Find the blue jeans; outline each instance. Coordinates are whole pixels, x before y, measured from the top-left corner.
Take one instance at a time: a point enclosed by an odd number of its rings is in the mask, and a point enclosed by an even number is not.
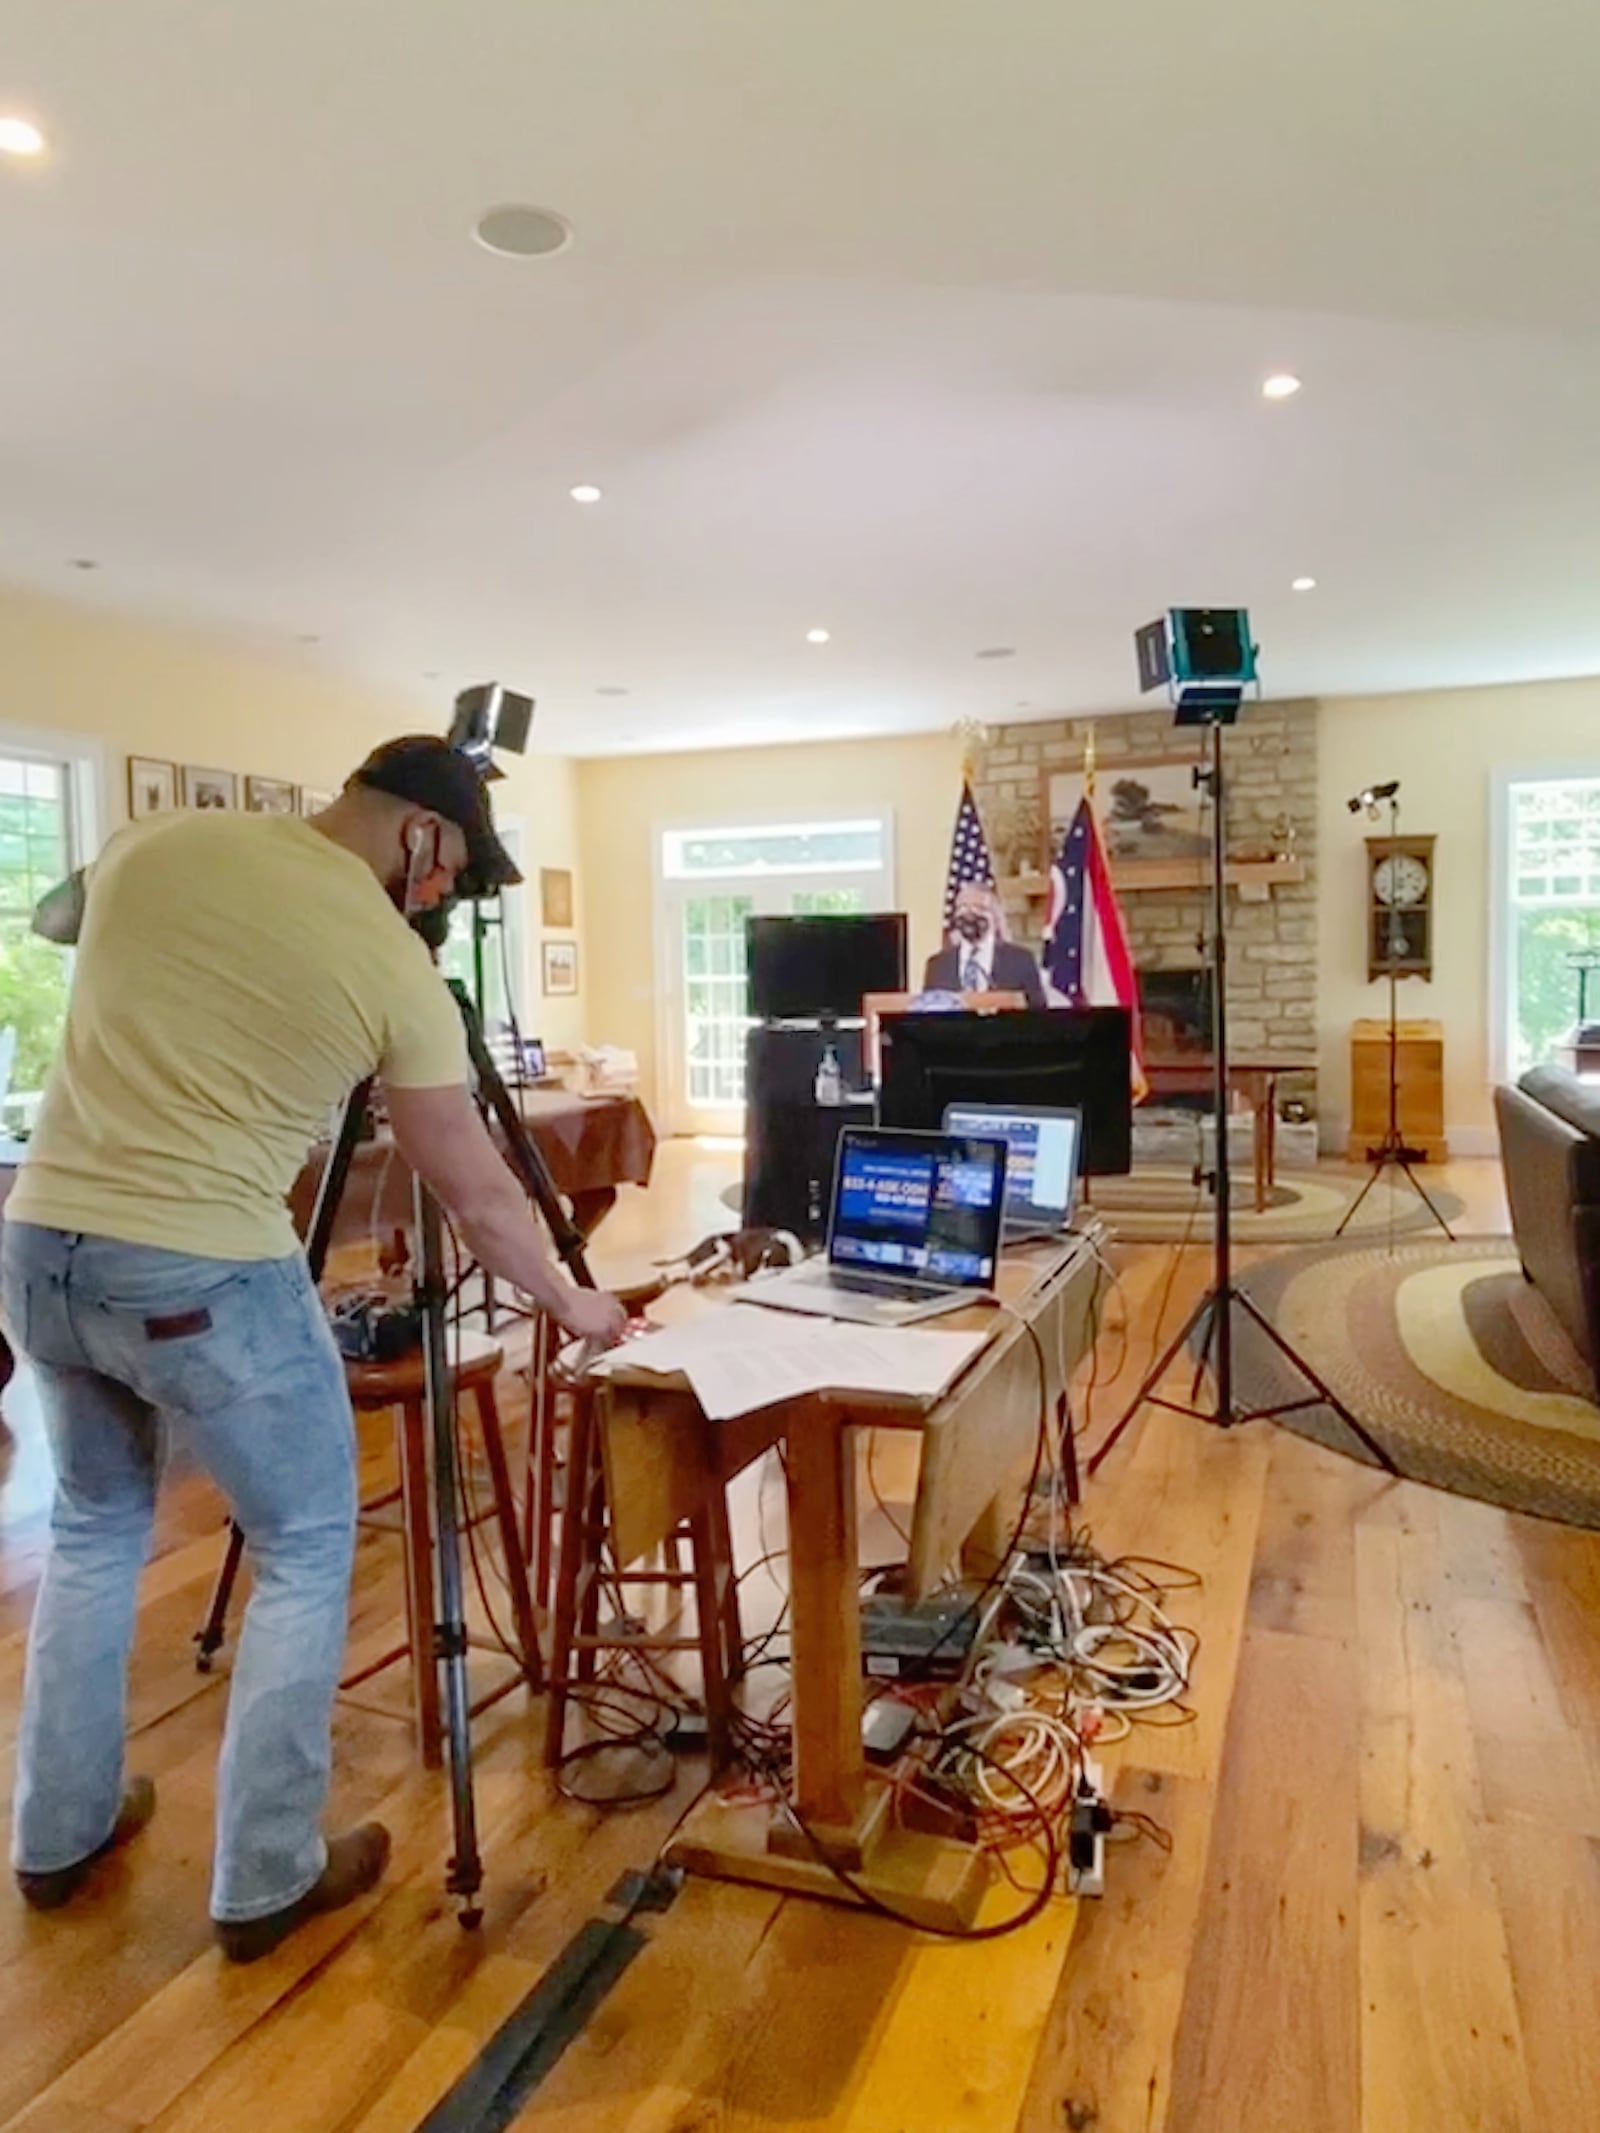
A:
[[[0,1286],[9,1327],[34,1367],[57,1469],[51,1548],[32,1619],[19,1743],[12,1860],[18,1869],[45,1873],[83,1860],[111,1834],[123,1791],[127,1669],[141,1568],[147,1553],[166,1436],[184,1446],[221,1487],[249,1540],[254,1576],[231,1682],[219,1780],[211,1915],[244,1922],[291,1904],[319,1878],[327,1858],[321,1822],[330,1776],[332,1704],[346,1639],[356,1503],[355,1435],[343,1370],[303,1256],[254,1263],[203,1258],[20,1223],[5,1223]]]

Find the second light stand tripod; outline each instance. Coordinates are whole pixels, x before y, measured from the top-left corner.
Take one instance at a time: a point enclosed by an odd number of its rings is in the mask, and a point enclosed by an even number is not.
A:
[[[481,1922],[482,1865],[477,1840],[471,1740],[471,1709],[466,1667],[468,1644],[461,1552],[460,1479],[456,1433],[455,1382],[448,1349],[449,1288],[445,1264],[443,1215],[436,1198],[418,1177],[413,1184],[413,1212],[418,1262],[414,1299],[421,1317],[425,1410],[428,1422],[437,1608],[433,1638],[434,1657],[444,1672],[447,1755],[453,1818],[453,1845],[446,1878],[447,1891],[461,1899],[460,1923],[471,1929]],[[500,1129],[503,1153],[544,1222],[557,1255],[580,1286],[594,1288],[582,1233],[568,1215],[547,1166],[487,1048],[477,1009],[459,982],[449,984],[462,1017],[480,1103],[491,1111]],[[347,1100],[319,1186],[305,1242],[312,1280],[320,1282],[355,1150],[366,1134],[371,1081],[360,1084]],[[195,1636],[198,1669],[208,1671],[225,1640],[227,1615],[247,1541],[235,1520],[204,1623]],[[539,1655],[521,1655],[530,1679],[537,1685]]]
[[[1453,1231],[1412,1166],[1423,1158],[1422,1151],[1406,1143],[1400,1123],[1398,993],[1399,962],[1407,949],[1399,897],[1400,876],[1393,852],[1379,867],[1388,866],[1389,894],[1384,898],[1385,956],[1388,991],[1387,1066],[1387,1122],[1382,1142],[1368,1151],[1371,1174],[1335,1229],[1334,1237],[1341,1237],[1380,1178],[1392,1167],[1402,1173],[1448,1241],[1454,1242]],[[1389,840],[1392,847],[1397,840],[1399,815],[1398,780],[1356,796],[1348,803],[1353,812],[1365,804],[1374,817],[1376,800],[1386,800],[1389,810]]]
[[[1209,1181],[1215,1200],[1213,1281],[1145,1377],[1128,1408],[1086,1466],[1095,1473],[1138,1413],[1148,1404],[1226,1426],[1326,1406],[1387,1472],[1398,1472],[1389,1454],[1234,1279],[1232,1253],[1226,983],[1226,848],[1223,728],[1236,718],[1240,691],[1206,691],[1198,706],[1179,704],[1179,724],[1198,723],[1209,727],[1209,762],[1194,774],[1209,796],[1211,815],[1211,894],[1208,943],[1211,978],[1214,1149]],[[1240,1409],[1235,1390],[1234,1347],[1236,1311],[1242,1314],[1314,1390],[1305,1397]],[[1164,1396],[1159,1389],[1180,1350],[1197,1334],[1200,1340],[1191,1396],[1187,1403]],[[1209,1360],[1216,1394],[1210,1409],[1199,1406],[1200,1383]]]

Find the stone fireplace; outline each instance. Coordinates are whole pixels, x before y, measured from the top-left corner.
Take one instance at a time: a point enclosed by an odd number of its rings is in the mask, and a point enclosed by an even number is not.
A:
[[[1224,740],[1230,884],[1228,894],[1228,1044],[1233,1057],[1313,1053],[1316,1047],[1317,705],[1307,700],[1246,705]],[[1175,728],[1169,707],[1128,714],[992,726],[973,764],[974,793],[989,834],[1014,936],[1037,948],[1047,907],[1051,833],[1048,787],[1052,774],[1081,771],[1086,738],[1093,729],[1101,810],[1119,764],[1199,756],[1203,736]],[[1152,1036],[1186,1051],[1209,1024],[1200,942],[1209,893],[1199,881],[1171,883],[1172,872],[1140,863],[1118,881],[1119,895],[1149,1005]],[[1283,1083],[1281,1091],[1315,1105],[1315,1072]]]

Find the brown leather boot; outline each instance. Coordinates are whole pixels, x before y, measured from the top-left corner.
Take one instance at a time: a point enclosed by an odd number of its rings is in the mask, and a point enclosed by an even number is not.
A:
[[[86,1882],[97,1861],[132,1840],[151,1820],[157,1803],[154,1782],[148,1776],[134,1776],[126,1784],[118,1817],[110,1835],[95,1851],[80,1861],[56,1870],[37,1872],[17,1869],[15,1879],[25,1901],[35,1910],[46,1911],[60,1908],[72,1898]]]
[[[251,1963],[269,1954],[301,1924],[312,1917],[340,1909],[374,1888],[387,1868],[391,1847],[390,1835],[383,1825],[372,1821],[328,1840],[328,1861],[316,1884],[295,1902],[275,1912],[247,1921],[214,1921],[216,1935],[225,1958],[234,1963]]]

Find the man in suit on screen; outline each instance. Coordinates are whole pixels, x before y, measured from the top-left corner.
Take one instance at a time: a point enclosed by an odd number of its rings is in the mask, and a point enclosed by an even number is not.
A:
[[[1026,948],[1001,938],[1002,910],[997,892],[984,882],[968,881],[957,892],[952,923],[955,941],[928,959],[923,982],[924,990],[972,993],[995,991],[1024,993],[1028,1007],[1041,1009],[1046,1005],[1039,967]]]

